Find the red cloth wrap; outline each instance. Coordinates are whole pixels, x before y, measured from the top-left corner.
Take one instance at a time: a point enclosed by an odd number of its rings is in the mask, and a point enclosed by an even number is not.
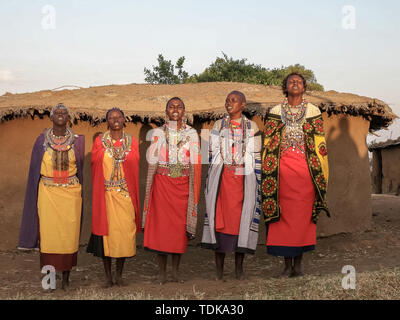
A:
[[[312,222],[312,212],[315,195],[315,191],[306,160],[305,155],[297,152],[288,150],[282,153],[280,161],[279,190],[279,202],[281,209],[281,217],[279,221],[274,223],[269,224],[267,239],[267,246],[280,246],[299,247],[312,245],[316,245],[316,224]]]
[[[186,226],[189,190],[189,177],[185,176],[176,178],[172,178],[165,175],[155,174],[150,196],[148,212],[146,222],[144,237],[144,247],[153,250],[169,253],[184,253],[187,247],[188,239],[186,235]]]
[[[224,234],[237,235],[239,234],[240,224],[242,211],[244,190],[244,176],[241,174],[236,174],[236,170],[232,170],[232,167],[228,168],[225,164],[221,179],[219,191],[216,208],[215,225],[215,230]],[[242,167],[241,169],[236,169],[243,171]]]
[[[93,191],[92,206],[92,233],[99,236],[103,236],[108,235],[108,225],[106,209],[104,180],[105,181],[103,170],[103,162],[105,150],[102,145],[101,136],[98,136],[93,144],[91,158],[91,167]],[[135,212],[136,232],[140,234],[141,228],[140,218],[139,191],[139,155],[138,142],[133,136],[131,150],[123,163],[123,168],[129,192]]]

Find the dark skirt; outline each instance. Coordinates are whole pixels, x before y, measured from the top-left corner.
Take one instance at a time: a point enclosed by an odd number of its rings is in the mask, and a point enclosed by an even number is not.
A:
[[[92,254],[97,257],[101,258],[105,258],[106,257],[104,254],[103,236],[99,236],[97,235],[91,234],[87,248],[86,252]],[[133,256],[131,257],[122,257],[125,258],[130,258],[135,257]]]
[[[176,254],[180,254],[182,253],[177,253],[162,251],[157,250],[146,247],[144,247],[144,250],[150,252],[157,254],[163,255]]]
[[[104,258],[104,253],[103,238],[104,237],[92,234],[91,235],[87,248],[87,253],[90,253],[97,257]]]
[[[309,246],[297,247],[277,246],[267,246],[267,253],[271,255],[283,257],[291,258],[299,256],[308,251],[316,250],[315,249],[315,245],[311,245]]]
[[[77,265],[77,251],[76,253],[70,254],[56,254],[40,253],[40,268],[42,269],[44,266],[49,265],[54,267],[56,271],[70,271],[73,267]]]
[[[229,253],[236,252],[238,241],[238,235],[231,235],[218,232],[215,232],[215,235],[217,243],[217,248],[215,251],[219,253]]]

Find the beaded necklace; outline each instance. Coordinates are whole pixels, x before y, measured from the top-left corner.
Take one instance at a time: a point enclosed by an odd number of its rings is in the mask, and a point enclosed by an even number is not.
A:
[[[53,175],[52,180],[56,183],[67,183],[67,179],[69,175],[69,151],[72,147],[74,140],[74,135],[71,129],[67,127],[64,136],[58,136],[54,135],[54,130],[51,128],[45,131],[45,135],[44,148],[46,152],[49,151],[51,155],[52,159]]]
[[[110,181],[121,180],[122,178],[122,174],[120,164],[125,161],[127,156],[131,150],[132,141],[132,137],[124,132],[122,138],[118,141],[122,142],[122,145],[116,145],[113,140],[109,131],[106,131],[102,136],[102,144],[105,149],[107,153],[113,160],[113,167],[111,176]]]
[[[163,129],[165,133],[166,141],[166,145],[168,157],[168,163],[169,175],[174,178],[182,176],[182,172],[184,168],[184,154],[181,149],[186,142],[190,138],[185,136],[186,125],[183,121],[180,129],[171,128],[168,120],[163,126]]]
[[[307,107],[307,102],[304,98],[301,103],[300,106],[292,107],[292,109],[289,107],[288,99],[286,98],[283,103],[281,107],[282,109],[282,121],[283,121],[285,125],[291,126],[295,126],[297,124],[302,124],[304,121],[306,113]],[[296,109],[299,108],[296,112],[292,110]]]
[[[45,131],[45,148],[47,149],[48,147],[55,151],[66,151],[70,149],[74,139],[74,135],[71,129],[67,127],[66,131],[64,136],[58,136],[54,135],[54,131],[53,128],[51,128]]]
[[[281,106],[282,121],[285,125],[285,126],[282,132],[281,152],[291,149],[293,151],[297,151],[297,153],[304,153],[304,133],[302,127],[306,117],[307,106],[307,102],[304,98],[297,111],[293,111],[289,106],[288,100],[286,98]]]
[[[242,115],[240,126],[237,126],[233,124],[229,116],[230,115],[225,115],[222,121],[221,129],[221,133],[219,137],[220,143],[221,156],[224,163],[229,165],[236,166],[243,164],[244,156],[246,151],[247,139],[248,141],[247,132],[247,119]]]

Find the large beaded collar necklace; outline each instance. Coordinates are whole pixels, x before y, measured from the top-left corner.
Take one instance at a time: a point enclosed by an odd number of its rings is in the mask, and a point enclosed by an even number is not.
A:
[[[282,134],[281,150],[285,151],[289,149],[298,153],[304,153],[304,134],[302,126],[306,118],[307,106],[307,102],[304,98],[299,106],[290,109],[287,97],[281,106],[282,121],[285,125]]]
[[[290,108],[287,97],[282,104],[281,106],[282,112],[281,111],[282,116],[282,120],[285,125],[289,126],[293,126],[300,125],[304,122],[307,108],[307,102],[304,98],[299,106],[294,107]]]
[[[105,151],[113,161],[113,167],[111,173],[110,179],[105,183],[107,184],[114,183],[113,186],[118,186],[120,187],[126,184],[125,179],[122,178],[121,163],[123,163],[131,150],[132,141],[132,137],[124,132],[121,140],[122,144],[116,144],[111,136],[110,131],[106,131],[102,136],[102,144],[105,149]]]
[[[52,127],[44,132],[45,137],[44,146],[45,152],[47,152],[51,155],[53,171],[53,175],[52,179],[54,183],[67,185],[68,183],[69,166],[70,158],[69,152],[71,149],[74,142],[74,135],[71,129],[67,127],[64,136],[58,136],[54,135],[54,131]]]
[[[74,141],[74,135],[71,129],[67,127],[64,136],[58,136],[54,135],[54,131],[53,128],[51,128],[45,131],[45,138],[44,147],[45,149],[49,148],[53,150],[54,151],[68,151],[71,147]]]
[[[119,140],[122,141],[122,145],[117,145],[116,147],[113,141],[113,140],[109,131],[106,131],[102,136],[102,144],[109,156],[118,162],[122,162],[124,161],[131,150],[132,141],[132,137],[124,132],[123,133],[122,139]]]

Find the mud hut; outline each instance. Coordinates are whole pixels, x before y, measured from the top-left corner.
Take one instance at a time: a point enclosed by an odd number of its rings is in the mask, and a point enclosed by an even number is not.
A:
[[[372,192],[376,194],[394,194],[399,195],[400,193],[400,137],[393,140],[390,139],[384,142],[372,143],[368,146],[370,152],[372,152],[372,166],[371,170]]]
[[[168,99],[174,96],[180,96],[185,101],[187,117],[198,131],[211,128],[214,121],[225,113],[224,104],[226,95],[233,90],[239,90],[245,93],[248,101],[246,112],[263,130],[263,119],[270,108],[282,102],[283,96],[280,88],[238,83],[203,83],[199,84],[169,85],[114,85],[72,90],[51,90],[22,94],[6,94],[0,97],[0,167],[1,173],[0,196],[0,250],[8,250],[16,248],[31,151],[35,139],[46,127],[50,127],[49,112],[53,106],[63,102],[73,113],[73,131],[86,136],[86,149],[84,194],[84,225],[80,243],[85,244],[89,239],[91,218],[90,152],[94,133],[106,130],[105,115],[107,109],[117,106],[124,110],[128,122],[126,130],[138,139],[140,146],[141,159],[140,182],[142,200],[144,195],[144,188],[147,166],[145,155],[149,141],[145,141],[147,132],[161,122],[164,116],[165,104]],[[308,101],[318,106],[323,113],[329,158],[330,174],[328,198],[332,219],[321,216],[318,226],[318,235],[325,236],[346,232],[362,231],[369,228],[372,216],[368,151],[366,143],[367,132],[387,127],[396,116],[384,102],[374,99],[331,91],[327,92],[310,92],[305,96]],[[264,243],[265,235],[264,224],[260,226],[260,243]],[[200,237],[203,215],[200,214],[198,231]],[[200,202],[200,212],[204,214],[204,197]],[[207,146],[207,136],[202,137],[202,146]],[[203,183],[206,173],[207,165],[203,165]]]

